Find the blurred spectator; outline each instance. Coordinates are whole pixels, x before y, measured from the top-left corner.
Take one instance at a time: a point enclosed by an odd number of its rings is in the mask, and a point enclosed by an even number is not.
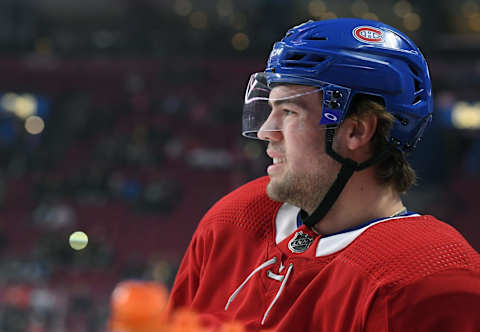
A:
[[[176,182],[174,177],[170,178],[163,177],[151,180],[145,186],[139,205],[139,209],[144,212],[157,213],[164,215],[170,214],[175,208],[181,197],[181,191],[177,181]]]
[[[2,291],[3,312],[0,318],[0,328],[2,331],[23,332],[26,328],[29,321],[24,318],[28,317],[29,311],[31,288],[28,284],[17,282],[10,282]]]
[[[221,149],[205,148],[196,148],[189,152],[186,158],[188,163],[191,167],[206,170],[227,169],[231,167],[233,162],[231,154],[226,150]]]
[[[51,288],[46,285],[39,285],[38,287],[33,289],[31,293],[30,302],[32,316],[32,320],[30,326],[28,330],[33,332],[38,331],[51,331],[52,326],[54,321],[54,316],[57,314],[56,309],[58,305],[56,296],[54,292]]]
[[[32,214],[33,223],[38,226],[46,230],[54,231],[63,229],[72,228],[76,223],[76,213],[72,206],[56,197],[47,197],[37,205]]]

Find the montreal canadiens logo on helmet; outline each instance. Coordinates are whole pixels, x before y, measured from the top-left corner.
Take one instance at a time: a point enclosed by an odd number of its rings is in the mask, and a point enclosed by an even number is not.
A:
[[[355,28],[352,32],[354,37],[358,40],[362,42],[369,43],[380,43],[384,42],[384,32],[381,30],[377,28],[370,26],[360,26]]]

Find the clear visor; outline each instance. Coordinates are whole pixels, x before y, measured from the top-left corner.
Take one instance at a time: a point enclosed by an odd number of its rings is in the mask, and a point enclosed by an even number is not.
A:
[[[321,94],[318,106],[322,108],[322,115],[318,125],[338,125],[344,118],[350,93],[350,89],[321,81],[300,77],[293,75],[260,72],[251,75],[246,91],[243,110],[242,125],[242,133],[245,137],[260,139],[256,134],[260,131],[283,131],[283,122],[276,117],[272,116],[272,106],[296,100],[300,100],[305,96],[313,94]],[[271,94],[273,88],[278,85],[295,85],[304,86],[305,88],[300,87],[291,90],[291,95],[281,95],[281,97],[277,97]]]

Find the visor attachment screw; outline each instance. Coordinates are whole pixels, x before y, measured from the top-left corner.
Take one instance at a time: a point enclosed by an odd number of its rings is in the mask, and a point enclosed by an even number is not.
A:
[[[329,103],[329,107],[333,109],[340,108],[340,103],[339,103],[335,101],[330,101]]]
[[[336,90],[332,93],[333,98],[337,99],[342,98],[342,93],[340,91]]]

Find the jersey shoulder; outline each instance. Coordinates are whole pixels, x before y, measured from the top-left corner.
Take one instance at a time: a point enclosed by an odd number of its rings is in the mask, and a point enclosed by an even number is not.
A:
[[[272,234],[273,230],[272,225],[277,212],[281,205],[281,203],[271,200],[266,193],[266,185],[268,184],[269,178],[265,176],[251,181],[241,186],[225,196],[215,203],[205,215],[201,221],[199,227],[207,227],[211,228],[221,224],[227,224],[234,225],[243,230],[255,234],[256,237],[265,237]]]
[[[363,270],[370,279],[374,279],[376,283],[386,283],[400,286],[414,281],[424,277],[451,270],[462,270],[480,273],[480,256],[455,228],[431,216],[415,216],[411,217],[401,218],[378,224],[364,232],[352,245],[345,250],[342,256],[350,263],[355,264]]]

